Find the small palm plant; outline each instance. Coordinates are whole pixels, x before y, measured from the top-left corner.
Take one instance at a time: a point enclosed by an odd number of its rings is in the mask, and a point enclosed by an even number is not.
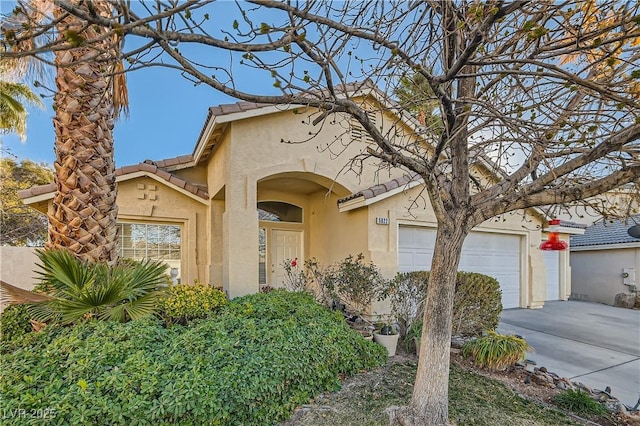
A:
[[[38,274],[41,280],[40,288],[52,299],[30,304],[29,312],[34,320],[43,322],[52,321],[68,324],[83,318],[107,319],[121,322],[138,319],[156,313],[160,300],[166,293],[167,278],[165,274],[167,266],[160,261],[123,261],[111,267],[104,263],[95,263],[83,262],[66,250],[37,250],[40,261]]]
[[[466,357],[471,356],[475,364],[481,367],[496,370],[501,370],[513,365],[524,359],[527,351],[531,349],[528,343],[522,338],[517,336],[500,334],[494,331],[488,331],[485,335],[465,343],[462,349],[462,354]]]

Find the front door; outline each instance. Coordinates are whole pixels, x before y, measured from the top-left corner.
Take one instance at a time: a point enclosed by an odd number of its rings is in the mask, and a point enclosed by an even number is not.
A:
[[[272,229],[271,234],[270,254],[271,262],[271,276],[270,285],[275,288],[284,287],[287,278],[284,266],[285,261],[291,261],[297,258],[298,268],[302,266],[303,259],[302,248],[302,231],[292,230],[282,230]]]

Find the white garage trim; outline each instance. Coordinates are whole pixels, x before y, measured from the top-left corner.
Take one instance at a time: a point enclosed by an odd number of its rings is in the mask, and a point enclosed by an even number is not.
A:
[[[467,237],[464,244],[459,270],[477,272],[496,277],[500,283],[503,294],[503,305],[505,309],[526,306],[526,280],[525,275],[526,233],[509,232],[498,230],[474,230]],[[413,223],[399,223],[397,244],[398,250],[398,268],[401,273],[413,270],[430,270],[436,235],[436,227],[422,226]]]

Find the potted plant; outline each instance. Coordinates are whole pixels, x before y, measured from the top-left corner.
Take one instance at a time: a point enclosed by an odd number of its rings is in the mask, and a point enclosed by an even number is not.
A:
[[[382,345],[387,349],[389,356],[394,356],[396,352],[399,334],[395,327],[388,322],[386,322],[381,324],[379,328],[374,331],[373,336],[375,342]]]

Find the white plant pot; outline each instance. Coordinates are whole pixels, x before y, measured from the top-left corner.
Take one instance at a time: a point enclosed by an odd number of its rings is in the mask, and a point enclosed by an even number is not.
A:
[[[397,345],[399,337],[399,334],[385,335],[379,334],[376,332],[374,332],[374,341],[379,344],[383,346],[387,349],[389,356],[394,356],[396,352]]]

